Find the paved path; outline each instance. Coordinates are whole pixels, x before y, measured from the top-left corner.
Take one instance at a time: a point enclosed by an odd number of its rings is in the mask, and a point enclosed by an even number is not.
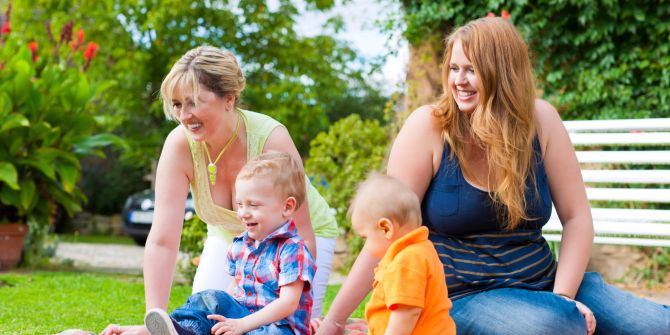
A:
[[[76,268],[89,269],[107,272],[115,272],[137,274],[142,273],[144,247],[133,245],[100,244],[84,243],[70,243],[60,242],[56,252],[56,258],[60,260],[69,260],[73,261]]]
[[[74,266],[78,268],[95,271],[137,274],[142,274],[142,268],[144,247],[132,245],[99,244],[81,243],[66,243],[60,242],[56,254],[57,258],[63,260],[68,259],[74,262]],[[651,290],[633,289],[636,294],[657,302],[670,305],[670,289]],[[346,276],[338,274],[333,274],[330,279],[329,284],[341,284]]]

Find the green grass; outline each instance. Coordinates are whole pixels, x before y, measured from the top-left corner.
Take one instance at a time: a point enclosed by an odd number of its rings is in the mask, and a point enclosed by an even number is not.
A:
[[[145,307],[143,283],[141,276],[111,274],[37,271],[28,273],[14,272],[0,274],[0,334],[50,334],[73,328],[89,330],[99,332],[109,323],[126,324],[142,324]],[[192,291],[189,286],[174,285],[172,289],[169,311],[184,303]],[[328,286],[324,304],[327,309],[340,287],[339,285]],[[352,316],[363,317],[363,303]]]
[[[58,237],[59,241],[63,242],[76,243],[84,243],[107,244],[112,244],[135,245],[134,241],[130,237],[126,236],[98,235],[87,235],[65,234],[59,234]]]

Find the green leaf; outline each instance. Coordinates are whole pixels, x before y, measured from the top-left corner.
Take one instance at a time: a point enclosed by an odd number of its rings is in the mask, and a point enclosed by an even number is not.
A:
[[[79,178],[79,171],[78,167],[65,164],[57,164],[56,169],[61,178],[61,182],[64,190],[68,193],[72,193]]]
[[[19,190],[18,179],[17,171],[12,163],[6,162],[0,162],[0,181],[2,181],[10,187],[15,190]]]
[[[78,77],[77,83],[73,89],[74,89],[75,106],[79,107],[83,106],[92,98],[91,89],[87,79],[85,75],[79,75]]]
[[[6,92],[2,91],[0,91],[0,117],[9,114],[12,110],[12,102],[10,97]]]
[[[4,132],[11,129],[19,127],[29,127],[30,123],[26,117],[20,114],[12,114],[7,117],[4,122],[0,128],[0,133]]]
[[[5,188],[0,188],[0,202],[5,205],[13,206],[20,210],[19,216],[23,213],[20,201],[19,194],[19,190],[15,190],[11,188]]]
[[[12,95],[16,105],[20,105],[25,102],[29,95],[32,88],[31,77],[31,65],[23,60],[16,60],[10,65],[11,69],[15,71],[15,74],[12,83]]]
[[[54,169],[52,165],[52,161],[45,157],[35,157],[31,159],[24,160],[21,162],[35,168],[52,180],[55,179],[55,173]]]
[[[127,148],[128,146],[125,140],[115,135],[111,134],[98,134],[93,136],[92,136],[81,139],[77,141],[73,144],[75,148],[75,153],[82,155],[90,154],[94,149],[111,145],[122,148]]]
[[[26,180],[21,183],[20,202],[23,208],[30,211],[30,208],[36,195],[36,188],[35,183],[31,180]]]

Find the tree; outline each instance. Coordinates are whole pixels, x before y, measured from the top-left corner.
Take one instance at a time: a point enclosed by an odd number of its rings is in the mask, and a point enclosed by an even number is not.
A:
[[[335,2],[331,0],[306,0],[302,9],[293,1],[263,1],[259,0],[223,1],[128,0],[76,1],[35,0],[14,3],[16,21],[22,23],[12,28],[29,38],[37,39],[44,33],[45,21],[56,27],[72,20],[76,29],[87,26],[86,34],[100,43],[99,56],[105,61],[93,65],[89,71],[92,77],[110,80],[115,84],[90,108],[108,128],[129,141],[129,149],[121,154],[121,164],[141,167],[148,172],[154,159],[158,157],[165,134],[176,124],[166,122],[157,99],[157,92],[171,65],[186,51],[199,45],[208,44],[229,49],[239,57],[247,78],[247,88],[243,94],[243,106],[273,116],[286,125],[301,153],[307,154],[310,140],[319,132],[327,129],[333,120],[351,113],[370,114],[371,107],[364,102],[379,102],[379,91],[366,81],[364,70],[350,66],[358,57],[352,49],[330,36],[320,35],[308,37],[300,36],[293,27],[304,11],[319,11],[331,8]],[[363,103],[346,105],[346,111],[341,107],[348,97],[358,97]],[[339,25],[332,22],[330,33],[338,30]],[[117,197],[122,200],[127,194]]]
[[[428,50],[412,61],[433,63],[428,68],[432,70],[439,68],[443,47],[439,41],[455,27],[477,18],[486,16],[488,12],[499,13],[506,9],[511,13],[511,19],[527,40],[531,49],[539,86],[544,97],[548,99],[563,112],[565,118],[600,118],[667,117],[670,113],[670,39],[670,4],[652,0],[634,1],[544,0],[473,1],[465,2],[448,0],[434,1],[405,0],[404,4],[406,29],[405,34],[415,51]],[[433,93],[441,91],[439,81],[432,80]]]

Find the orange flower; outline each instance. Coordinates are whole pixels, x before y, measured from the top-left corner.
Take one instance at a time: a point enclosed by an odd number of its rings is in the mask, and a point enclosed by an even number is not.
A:
[[[27,45],[31,52],[33,62],[36,62],[38,58],[37,52],[38,48],[38,43],[35,41],[33,41],[29,43]]]
[[[96,54],[97,51],[99,47],[97,43],[93,42],[89,42],[84,53],[84,57],[87,63],[91,61],[91,59],[95,58]]]
[[[72,41],[71,45],[73,50],[77,50],[81,45],[83,45],[85,35],[84,30],[80,28],[77,32],[76,35],[77,39]]]
[[[502,10],[501,15],[502,18],[508,20],[509,20],[511,16],[508,10]]]

